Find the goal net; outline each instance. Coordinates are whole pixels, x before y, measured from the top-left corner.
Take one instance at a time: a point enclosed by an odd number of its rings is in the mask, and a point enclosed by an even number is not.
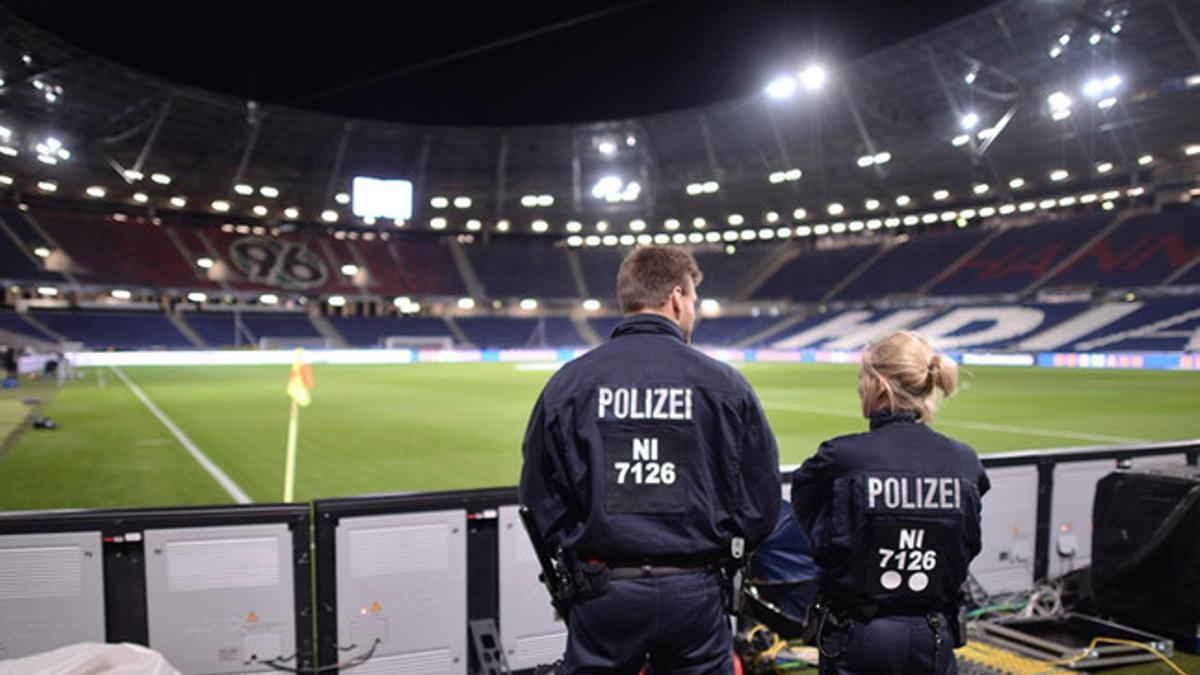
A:
[[[433,349],[446,350],[453,349],[454,345],[453,337],[448,336],[387,336],[381,339],[382,346],[387,349],[405,349],[426,350]]]
[[[259,350],[277,350],[294,349],[300,347],[308,349],[326,349],[334,346],[330,338],[306,336],[300,337],[278,336],[261,336],[258,341]]]

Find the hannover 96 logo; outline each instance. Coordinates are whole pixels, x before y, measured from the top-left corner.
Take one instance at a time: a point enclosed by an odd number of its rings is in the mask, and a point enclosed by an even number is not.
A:
[[[302,243],[262,237],[242,237],[233,242],[230,247],[231,259],[247,280],[263,284],[289,288],[312,288],[322,285],[328,276],[323,260]]]

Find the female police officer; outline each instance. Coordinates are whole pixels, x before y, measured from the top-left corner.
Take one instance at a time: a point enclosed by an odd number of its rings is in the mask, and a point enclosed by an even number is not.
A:
[[[818,608],[810,615],[821,651],[821,673],[957,673],[952,649],[961,634],[957,629],[958,592],[971,560],[981,549],[980,519],[981,497],[990,485],[978,457],[970,447],[933,431],[927,425],[934,411],[937,390],[949,396],[957,387],[957,367],[950,358],[936,354],[922,336],[903,330],[872,343],[863,349],[858,390],[870,431],[830,439],[793,474],[792,503],[798,519],[811,538],[819,571]]]

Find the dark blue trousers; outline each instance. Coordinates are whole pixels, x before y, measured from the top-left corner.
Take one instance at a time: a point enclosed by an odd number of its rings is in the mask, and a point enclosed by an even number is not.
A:
[[[820,659],[820,675],[857,675],[861,674],[882,675],[957,675],[958,671],[953,652],[952,639],[944,620],[940,629],[941,643],[935,648],[934,632],[925,617],[887,616],[864,622],[852,619],[849,628],[828,632],[821,641],[824,652],[843,652],[836,658],[827,658],[823,652]]]
[[[567,648],[563,660],[555,672],[561,674],[636,674],[648,660],[655,675],[681,674],[686,675],[714,674],[727,675],[733,673],[731,632],[723,610],[721,593],[715,573],[695,573],[660,577],[612,580],[607,594],[578,603],[569,611]]]

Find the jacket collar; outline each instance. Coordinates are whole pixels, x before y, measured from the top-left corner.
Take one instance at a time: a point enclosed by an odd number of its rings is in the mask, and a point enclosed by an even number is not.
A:
[[[895,410],[887,409],[881,409],[871,414],[869,418],[871,431],[886,425],[898,422],[916,423],[918,420],[918,414],[914,411],[902,409]]]
[[[613,329],[611,337],[616,338],[626,335],[641,334],[662,335],[671,336],[683,342],[683,333],[679,326],[669,319],[660,315],[651,313],[637,313],[626,317]]]

